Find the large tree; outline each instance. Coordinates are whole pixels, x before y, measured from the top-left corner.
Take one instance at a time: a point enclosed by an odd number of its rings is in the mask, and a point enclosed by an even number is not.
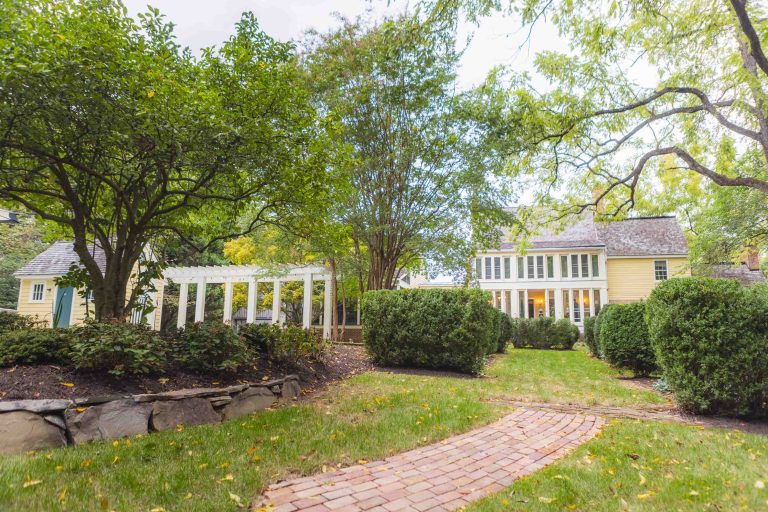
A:
[[[490,182],[494,169],[470,165],[466,159],[477,140],[472,119],[462,107],[463,97],[455,91],[456,68],[459,57],[453,30],[441,30],[414,17],[404,15],[372,24],[362,20],[342,20],[341,28],[325,34],[314,34],[307,52],[306,63],[315,84],[319,105],[339,122],[342,140],[350,146],[349,165],[339,172],[347,173],[351,192],[339,200],[343,206],[338,222],[349,227],[354,248],[365,248],[368,256],[366,289],[392,288],[404,269],[426,260],[454,268],[467,258],[472,249],[472,220],[503,216],[501,197],[481,191],[492,190]]]
[[[118,0],[66,0],[61,2],[1,0],[0,11],[0,197],[22,205],[42,218],[65,227],[93,287],[96,319],[124,319],[142,291],[134,290],[126,301],[126,290],[135,265],[149,243],[161,244],[170,237],[203,247],[225,236],[247,232],[265,222],[277,222],[314,197],[313,191],[323,187],[323,166],[315,114],[291,45],[277,42],[264,34],[251,14],[244,14],[233,36],[218,49],[205,49],[199,59],[175,42],[172,27],[155,9],[132,20]],[[104,250],[107,266],[102,274],[90,248],[95,244]]]

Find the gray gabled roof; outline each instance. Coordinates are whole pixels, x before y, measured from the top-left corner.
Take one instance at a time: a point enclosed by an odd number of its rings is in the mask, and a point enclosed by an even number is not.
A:
[[[48,249],[39,254],[31,261],[18,270],[14,275],[17,277],[42,276],[60,276],[66,274],[73,263],[79,264],[80,260],[74,250],[74,246],[73,242],[63,241],[57,241],[51,245]],[[106,267],[106,261],[104,253],[100,247],[91,244],[91,250],[94,255],[96,262],[103,273]]]
[[[747,286],[766,282],[766,276],[758,269],[753,270],[743,263],[736,265],[728,263],[716,264],[702,270],[701,274],[716,278],[731,279],[737,280],[743,286]]]

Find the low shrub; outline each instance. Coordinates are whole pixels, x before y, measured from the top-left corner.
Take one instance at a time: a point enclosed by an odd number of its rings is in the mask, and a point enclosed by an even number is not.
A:
[[[588,348],[591,355],[598,356],[599,353],[597,340],[595,336],[595,325],[597,321],[598,316],[594,316],[587,318],[584,322],[584,342]]]
[[[72,337],[70,355],[71,362],[76,369],[88,371],[104,371],[116,377],[127,375],[138,375],[159,372],[165,367],[168,348],[167,342],[147,326],[127,323],[105,323],[86,321],[84,324],[68,329]]]
[[[615,304],[600,313],[599,350],[604,359],[613,367],[630,370],[637,376],[645,376],[649,375],[657,370],[656,356],[649,340],[648,331],[644,317],[645,313],[645,303],[639,302],[630,304]]]
[[[748,416],[766,414],[768,397],[768,289],[762,285],[744,290],[736,281],[698,277],[672,279],[661,283],[651,294],[647,302],[646,315],[650,338],[665,380],[674,394],[677,402],[686,412]]]
[[[497,353],[506,353],[507,345],[511,342],[512,338],[513,323],[511,317],[506,313],[499,311],[500,325],[500,334],[497,349]]]
[[[179,334],[175,340],[173,353],[176,361],[182,366],[188,369],[207,372],[228,371],[234,371],[248,363],[253,355],[243,337],[237,335],[230,325],[217,321],[196,322],[186,327]]]
[[[70,343],[72,333],[67,329],[22,328],[5,332],[0,335],[0,366],[9,366],[19,364],[30,364],[51,363],[63,365],[69,361]]]
[[[536,318],[517,318],[512,320],[512,343],[517,348],[526,348],[547,349],[570,350],[579,338],[579,328],[567,319],[556,320],[551,317],[538,317]]]
[[[276,324],[247,324],[240,327],[240,333],[254,350],[264,355],[270,361],[283,364],[295,364],[305,357],[319,358],[325,349],[327,345],[311,331],[297,326],[287,326],[283,328]]]
[[[480,373],[484,366],[486,356],[498,350],[500,335],[500,318],[498,312],[490,304],[490,294],[479,290],[462,288],[446,290],[420,289],[371,291],[364,294],[362,302],[363,340],[372,359],[378,364],[452,370],[468,373]]]
[[[0,311],[0,334],[6,333],[12,331],[33,329],[31,328],[38,327],[37,322],[28,316],[8,312]]]

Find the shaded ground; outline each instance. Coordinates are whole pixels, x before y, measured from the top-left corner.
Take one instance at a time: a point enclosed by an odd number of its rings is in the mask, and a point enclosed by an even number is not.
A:
[[[272,365],[266,360],[259,360],[256,365],[236,373],[202,374],[173,368],[161,374],[117,379],[105,374],[75,372],[71,369],[49,365],[23,365],[7,368],[0,368],[0,400],[52,398],[74,398],[99,395],[153,393],[188,388],[225,386],[248,381],[252,382],[279,378],[289,374],[298,374],[304,392],[311,392],[328,383],[359,373],[370,370],[372,366],[362,347],[346,345],[332,345],[322,361],[306,361],[296,366],[282,366]]]

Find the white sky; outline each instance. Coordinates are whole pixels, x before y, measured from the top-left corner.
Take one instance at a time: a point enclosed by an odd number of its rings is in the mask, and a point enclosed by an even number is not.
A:
[[[298,0],[152,0],[123,0],[132,15],[145,10],[148,3],[157,8],[176,24],[176,34],[180,43],[196,51],[203,47],[220,44],[233,33],[235,24],[242,12],[250,10],[255,14],[263,30],[272,37],[281,40],[298,40],[307,29],[314,28],[325,32],[337,24],[333,13],[337,12],[351,18],[361,14],[370,8],[377,17],[402,11],[409,3],[402,0]],[[517,20],[497,14],[482,21],[479,27],[466,23],[461,26],[460,36],[463,40],[472,32],[473,38],[463,57],[459,74],[459,87],[465,89],[481,83],[492,66],[502,64],[511,65],[518,71],[531,70],[533,57],[536,52],[546,49],[561,49],[565,47],[552,26],[544,24],[538,26],[531,44],[520,48],[528,32],[521,29]]]

